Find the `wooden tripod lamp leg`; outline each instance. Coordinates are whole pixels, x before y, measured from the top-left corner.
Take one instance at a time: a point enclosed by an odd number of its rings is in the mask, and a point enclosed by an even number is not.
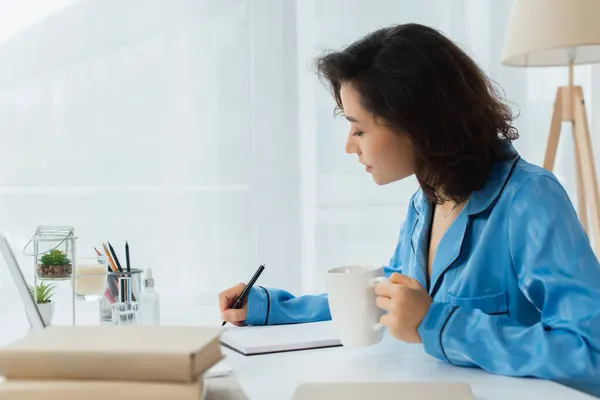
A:
[[[578,205],[577,209],[580,222],[585,232],[589,234],[588,225],[588,217],[586,199],[586,190],[584,182],[583,173],[582,157],[583,145],[580,135],[578,135],[576,131],[575,122],[572,123],[572,128],[575,150],[575,157],[577,177],[577,199]]]
[[[580,100],[576,100],[576,87],[562,87],[557,90],[548,139],[543,166],[546,170],[553,171],[561,132],[562,123],[567,121],[572,123],[577,177],[577,210],[580,221],[584,229],[588,234],[588,215],[586,189],[587,181],[584,179],[583,164],[585,148],[585,141],[576,129],[575,112],[577,108],[575,102],[582,104]],[[587,127],[587,121],[583,124]],[[583,116],[585,120],[585,109]],[[588,185],[589,190],[593,190]]]
[[[563,93],[561,87],[557,90],[550,128],[545,155],[542,167],[552,172],[554,166],[561,130],[561,124],[563,120],[562,115],[562,111]]]
[[[590,135],[583,94],[581,87],[576,87],[574,95],[575,104],[574,105],[574,121],[575,133],[578,137],[577,143],[580,145],[580,152],[582,169],[583,181],[589,202],[591,219],[590,222],[592,237],[592,246],[597,256],[600,256],[600,196],[598,190],[597,178]]]

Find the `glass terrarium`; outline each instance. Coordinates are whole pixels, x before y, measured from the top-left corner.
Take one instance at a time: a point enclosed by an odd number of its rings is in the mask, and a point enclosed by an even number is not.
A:
[[[73,272],[73,260],[75,260],[75,244],[76,238],[73,227],[69,226],[39,226],[36,231],[30,242],[33,248],[32,254],[33,258],[36,277],[41,280],[64,280],[71,279]]]

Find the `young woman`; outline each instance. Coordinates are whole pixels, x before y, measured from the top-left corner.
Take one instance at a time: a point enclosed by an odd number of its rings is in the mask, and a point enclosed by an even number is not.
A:
[[[378,30],[338,52],[332,52],[318,59],[318,70],[330,87],[339,110],[350,123],[345,152],[355,155],[380,186],[415,174],[421,188],[412,196],[395,251],[385,271],[392,282],[377,285],[377,305],[388,312],[380,320],[396,339],[408,342],[422,342],[427,353],[450,364],[479,367],[497,374],[537,377],[557,381],[600,396],[600,266],[566,192],[553,174],[522,159],[510,143],[518,137],[510,109],[501,102],[493,86],[472,59],[442,34],[426,26],[407,24]],[[330,319],[326,294],[295,297],[284,290],[253,287],[243,310],[228,309],[244,288],[244,283],[224,291],[219,297],[223,320],[239,324],[275,324],[309,322]]]

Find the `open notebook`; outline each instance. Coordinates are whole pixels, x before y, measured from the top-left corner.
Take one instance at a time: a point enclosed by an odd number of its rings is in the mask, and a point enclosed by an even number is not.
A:
[[[341,343],[330,321],[311,323],[283,325],[238,327],[229,328],[223,331],[220,342],[225,346],[244,355],[253,355],[328,347],[341,346]]]

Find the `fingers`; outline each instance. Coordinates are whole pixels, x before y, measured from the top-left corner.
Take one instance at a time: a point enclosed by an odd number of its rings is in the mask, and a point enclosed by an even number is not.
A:
[[[395,292],[395,285],[388,282],[384,282],[376,285],[375,286],[375,293],[380,296],[392,297],[392,296]]]
[[[411,289],[405,285],[387,282],[386,282],[375,285],[375,293],[380,296],[391,297],[398,297],[402,295],[403,291]]]
[[[402,274],[396,273],[392,273],[389,278],[389,282],[378,283],[375,287],[375,293],[380,296],[384,296],[391,297],[395,294],[397,294],[400,292],[398,287],[399,285],[407,287],[413,289],[423,289],[419,282],[414,279]]]
[[[245,307],[238,309],[230,309],[234,304],[246,286],[243,282],[239,284],[227,289],[219,294],[219,305],[222,320],[238,326],[241,326],[246,319],[246,315],[247,311]]]
[[[222,313],[222,317],[223,321],[226,321],[232,323],[238,323],[243,322],[246,318],[246,310],[244,309],[231,309],[227,310]]]
[[[389,314],[385,314],[380,317],[380,321],[379,322],[384,326],[389,328],[391,324],[393,321],[392,317]]]
[[[380,308],[387,311],[392,311],[393,307],[393,303],[391,298],[382,296],[378,296],[376,300],[376,305]]]
[[[230,308],[237,299],[245,287],[245,283],[239,283],[239,284],[225,290],[219,294],[219,308],[222,313]]]
[[[422,289],[422,287],[420,283],[416,280],[405,275],[397,273],[392,273],[389,279],[391,283],[403,285],[413,289]]]
[[[228,305],[228,299],[227,299],[225,291],[219,293],[219,308],[221,313],[222,313],[227,309]]]

